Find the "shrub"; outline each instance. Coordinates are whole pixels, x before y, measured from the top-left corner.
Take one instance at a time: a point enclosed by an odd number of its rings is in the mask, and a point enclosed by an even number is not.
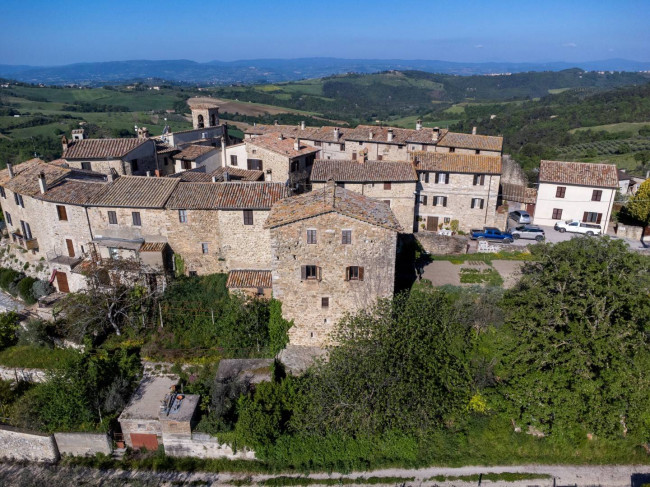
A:
[[[32,286],[32,294],[35,300],[37,300],[54,292],[55,290],[53,286],[47,281],[43,280],[36,280]]]
[[[53,348],[53,341],[48,332],[48,323],[39,319],[30,319],[27,323],[18,333],[18,343],[21,345],[33,345],[39,347],[46,347]]]
[[[10,312],[0,313],[0,351],[16,343],[17,339],[17,333],[19,325],[19,315],[11,310]]]
[[[282,316],[282,304],[279,300],[272,299],[269,304],[269,341],[270,351],[273,356],[283,350],[289,341],[288,332],[289,328],[293,325],[293,321],[287,321]]]
[[[30,277],[25,277],[19,281],[17,285],[18,295],[28,304],[35,304],[36,300],[32,290],[33,286],[37,279]]]
[[[2,268],[0,271],[0,288],[5,290],[9,290],[10,285],[16,280],[17,280],[20,275],[18,272],[12,269]]]

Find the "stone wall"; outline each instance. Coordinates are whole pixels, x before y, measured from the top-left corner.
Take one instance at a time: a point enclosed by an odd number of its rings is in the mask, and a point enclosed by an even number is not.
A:
[[[254,452],[245,448],[237,451],[233,451],[232,447],[224,443],[220,443],[218,439],[209,435],[200,433],[194,433],[190,436],[181,436],[165,435],[163,438],[163,443],[166,455],[170,456],[179,457],[216,458],[226,458],[232,460],[238,459],[243,460],[253,460],[256,458]]]
[[[626,238],[637,241],[641,241],[643,234],[643,227],[627,225],[617,224],[616,231],[616,236],[622,238]]]
[[[289,178],[290,161],[288,157],[255,145],[252,143],[246,143],[247,158],[254,159],[258,159],[262,160],[262,169],[265,174],[265,180],[275,182],[285,183]],[[244,164],[240,163],[240,167],[244,169],[249,169],[244,160]],[[270,175],[266,172],[270,170]]]
[[[244,225],[243,210],[219,210],[219,234],[221,238],[221,252],[225,258],[227,270],[238,269],[255,269],[266,270],[270,269],[271,257],[271,250],[270,233],[268,229],[264,229],[264,224],[270,212],[266,210],[253,210],[253,225]]]
[[[322,346],[329,343],[329,335],[340,318],[347,312],[354,313],[360,309],[365,309],[373,305],[379,297],[391,297],[394,290],[396,247],[397,236],[396,232],[335,213],[329,213],[271,229],[273,296],[283,302],[282,311],[285,319],[294,321],[294,326],[289,330],[290,344],[295,345]],[[301,266],[314,265],[321,268],[321,279],[301,280]],[[364,267],[364,280],[346,280],[346,269],[349,265]],[[317,244],[306,244],[306,229],[315,229],[317,233]],[[352,231],[352,244],[342,244],[342,233],[343,229]],[[329,298],[329,306],[323,307],[322,298]]]
[[[112,443],[107,435],[102,433],[54,433],[56,444],[60,453],[75,456],[92,456],[99,452],[109,456],[112,452]]]
[[[43,369],[10,367],[0,366],[0,379],[7,381],[23,381],[33,383],[46,382],[46,373]]]
[[[469,241],[469,238],[464,236],[446,236],[438,235],[432,232],[420,232],[415,235],[418,241],[427,253],[436,255],[465,254],[467,251],[467,245]]]
[[[132,433],[139,434],[147,434],[156,435],[159,441],[162,435],[161,422],[157,419],[120,419],[119,421],[126,444],[130,447],[134,447],[130,436]]]
[[[93,235],[96,239],[107,238],[114,238],[131,240],[142,239],[151,242],[163,242],[167,241],[167,218],[164,209],[128,208],[104,207],[91,207],[87,209]],[[117,218],[117,224],[109,224],[108,211],[115,211]],[[133,225],[133,212],[140,212],[141,225],[137,226]]]
[[[50,435],[36,433],[7,426],[0,426],[0,458],[41,462],[56,463],[60,457],[54,437]]]

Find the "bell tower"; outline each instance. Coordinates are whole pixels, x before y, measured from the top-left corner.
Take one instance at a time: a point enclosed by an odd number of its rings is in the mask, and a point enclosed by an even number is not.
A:
[[[205,102],[193,103],[189,101],[192,115],[193,127],[195,129],[200,129],[219,126],[220,122],[219,117],[219,107],[214,103]]]

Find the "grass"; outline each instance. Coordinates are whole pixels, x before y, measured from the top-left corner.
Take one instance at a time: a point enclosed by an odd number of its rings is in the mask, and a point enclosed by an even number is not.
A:
[[[552,477],[547,474],[523,473],[504,472],[500,473],[495,473],[477,474],[458,476],[451,476],[437,475],[425,480],[428,481],[435,481],[439,482],[454,481],[474,482],[483,481],[501,481],[510,482],[526,480],[548,479]]]
[[[39,347],[28,345],[24,346],[16,346],[10,347],[0,352],[0,364],[9,367],[26,368],[55,369],[59,365],[78,354],[79,352],[73,349],[67,349]]]
[[[638,135],[639,129],[644,128],[642,127],[650,126],[650,122],[624,122],[622,123],[618,123],[587,127],[582,127],[569,130],[570,133],[575,133],[589,130],[594,131],[603,131],[611,133],[630,132],[634,135]]]
[[[548,92],[550,94],[558,94],[562,93],[571,89],[572,88],[558,88],[554,89],[549,89]]]
[[[493,260],[504,260],[527,261],[534,261],[535,257],[532,253],[524,251],[502,251],[497,253],[477,253],[467,254],[445,255],[434,255],[430,257],[434,260],[444,260],[449,261],[454,264],[461,264],[467,261],[479,261],[491,265]]]
[[[415,477],[368,477],[346,478],[342,477],[338,478],[319,478],[299,477],[279,476],[255,482],[257,485],[274,486],[296,486],[319,485],[351,485],[360,484],[364,485],[385,484],[401,484],[407,481],[414,481]],[[234,485],[246,485],[246,481],[239,481]]]
[[[500,275],[495,269],[491,268],[481,270],[479,269],[462,268],[460,271],[460,282],[464,284],[481,284],[485,283],[490,286],[503,286],[503,280]]]

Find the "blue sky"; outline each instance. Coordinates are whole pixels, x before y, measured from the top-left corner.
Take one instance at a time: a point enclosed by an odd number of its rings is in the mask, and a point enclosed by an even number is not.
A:
[[[115,0],[1,0],[0,5],[0,64],[52,65],[79,62],[142,59],[189,59],[197,61],[273,58],[311,57],[433,59],[468,62],[499,61],[583,61],[618,58],[650,62],[650,1],[626,0],[463,1],[359,0],[340,1],[330,0],[275,1]]]

